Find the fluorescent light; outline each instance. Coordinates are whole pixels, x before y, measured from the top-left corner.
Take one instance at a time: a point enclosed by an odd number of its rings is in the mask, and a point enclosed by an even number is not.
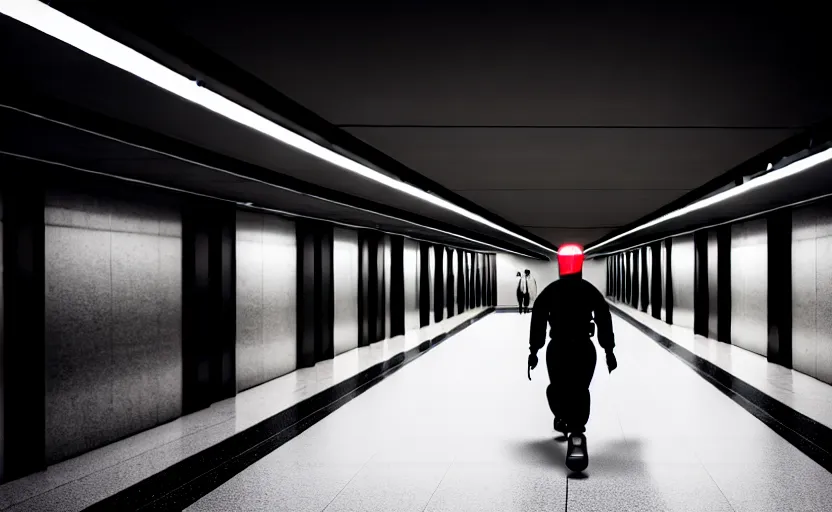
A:
[[[682,208],[646,223],[625,233],[618,235],[590,248],[586,252],[593,251],[614,241],[647,228],[707,207],[757,188],[801,172],[832,159],[832,149],[828,149],[794,162],[782,168],[715,195],[691,204]]]
[[[66,43],[82,51],[227,118],[251,128],[299,150],[366,178],[458,214],[471,220],[551,252],[555,251],[437,196],[379,172],[322,146],[267,119],[203,87],[185,77],[37,0],[0,0],[0,12]]]

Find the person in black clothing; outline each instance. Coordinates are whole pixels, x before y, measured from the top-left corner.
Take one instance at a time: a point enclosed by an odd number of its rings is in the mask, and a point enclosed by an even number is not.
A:
[[[567,466],[574,471],[582,471],[588,466],[588,455],[586,447],[585,428],[590,412],[590,400],[589,387],[596,365],[596,351],[591,339],[593,332],[593,320],[598,330],[598,343],[605,350],[608,369],[611,373],[618,365],[613,353],[614,339],[610,310],[602,294],[590,283],[582,278],[583,249],[577,244],[565,244],[558,249],[559,278],[546,287],[536,300],[531,319],[529,367],[534,370],[538,363],[537,353],[546,343],[546,325],[550,327],[550,342],[546,351],[546,361],[550,384],[547,389],[547,397],[550,408],[555,417],[554,428],[568,436]]]
[[[529,313],[529,306],[533,295],[536,295],[537,289],[536,280],[531,275],[530,270],[526,269],[524,277],[520,272],[517,273],[518,283],[517,290],[516,290],[520,314]]]

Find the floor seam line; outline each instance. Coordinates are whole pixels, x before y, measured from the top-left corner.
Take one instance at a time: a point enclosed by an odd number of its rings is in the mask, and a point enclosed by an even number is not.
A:
[[[331,500],[321,511],[324,512],[343,492],[356,477],[379,452],[377,450],[356,472]]]
[[[720,485],[715,480],[705,464],[702,461],[698,454],[694,450],[694,455],[706,473],[717,488],[733,512],[737,512],[733,505],[729,499],[725,494]]]
[[[456,456],[454,457],[446,469],[442,477],[436,486],[431,495],[426,503],[424,509],[423,507],[422,512],[426,511],[429,505],[448,473],[455,462]]]

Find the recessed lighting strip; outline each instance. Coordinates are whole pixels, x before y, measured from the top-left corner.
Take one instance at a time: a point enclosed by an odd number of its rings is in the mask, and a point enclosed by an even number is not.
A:
[[[253,129],[306,153],[371,180],[452,212],[550,252],[556,251],[514,232],[433,194],[379,172],[320,145],[208,89],[151,59],[37,0],[0,0],[0,12],[112,65],[132,74],[182,98],[197,104],[215,113]]]
[[[603,246],[637,232],[667,221],[713,205],[760,187],[794,175],[828,161],[832,159],[832,149],[828,149],[794,162],[780,169],[774,171],[715,195],[688,205],[607,240],[586,250],[585,254],[594,251]]]

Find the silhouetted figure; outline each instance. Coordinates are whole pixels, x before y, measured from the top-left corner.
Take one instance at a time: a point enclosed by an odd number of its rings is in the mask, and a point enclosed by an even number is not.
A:
[[[582,278],[583,252],[581,245],[565,244],[558,249],[558,261],[560,278],[546,287],[537,298],[531,318],[529,368],[534,369],[538,363],[537,353],[546,343],[546,325],[550,327],[550,342],[546,352],[546,360],[550,383],[547,389],[547,397],[550,408],[555,417],[554,428],[569,437],[566,465],[573,471],[583,471],[588,465],[588,456],[584,434],[590,411],[590,399],[589,388],[596,364],[596,351],[591,339],[593,332],[593,320],[597,328],[599,345],[606,351],[606,362],[610,373],[618,366],[613,352],[614,340],[610,310],[602,294],[590,283]]]
[[[519,271],[517,274],[518,281],[517,292],[517,296],[520,314],[527,313],[529,312],[529,305],[532,298],[536,294],[537,290],[536,280],[530,274],[530,270],[526,269],[524,277]]]

